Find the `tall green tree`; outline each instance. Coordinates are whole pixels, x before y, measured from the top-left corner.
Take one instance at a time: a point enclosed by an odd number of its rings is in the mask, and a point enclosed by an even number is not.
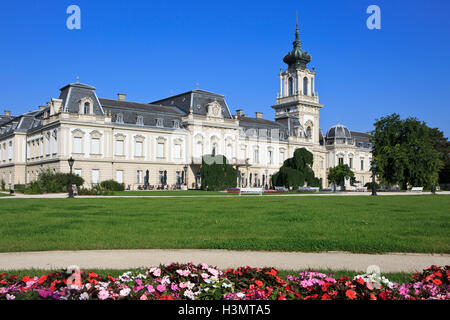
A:
[[[230,188],[236,187],[237,183],[237,170],[227,163],[226,157],[222,155],[216,155],[205,155],[202,157],[201,178],[201,189],[211,191],[220,191],[225,189]]]
[[[329,183],[333,184],[333,183],[342,187],[344,187],[346,178],[350,179],[350,183],[353,184],[355,181],[355,177],[354,173],[349,167],[347,164],[339,164],[338,166],[331,168],[330,169],[329,173],[327,178],[328,178]]]
[[[439,172],[439,183],[444,184],[450,184],[450,143],[444,135],[444,133],[437,128],[430,128],[430,137],[432,141],[434,147],[436,151],[440,152],[440,159],[443,163],[443,166]]]
[[[397,113],[376,120],[371,138],[374,145],[372,152],[377,165],[377,173],[382,183],[389,185],[398,184],[405,190],[407,185],[414,186],[422,186],[426,188],[430,188],[438,183],[438,173],[442,165],[439,152],[435,150],[430,133],[430,128],[423,122],[411,117],[402,120]]]
[[[304,148],[296,149],[293,157],[288,159],[284,161],[283,165],[277,173],[273,175],[272,180],[274,186],[278,186],[291,187],[295,189],[299,187],[303,187],[306,181],[308,186],[315,187],[320,187],[320,180],[316,178],[312,169],[313,161],[313,154]]]

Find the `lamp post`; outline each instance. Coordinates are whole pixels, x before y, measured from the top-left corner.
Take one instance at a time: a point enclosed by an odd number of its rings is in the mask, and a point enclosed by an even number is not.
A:
[[[372,162],[371,168],[372,170],[372,196],[376,196],[377,195],[376,190],[375,174],[376,170],[376,163],[374,159]]]
[[[71,156],[68,160],[69,168],[70,166],[69,183],[69,198],[74,198],[73,192],[72,181],[72,168],[75,161]]]
[[[184,168],[184,174],[185,172],[184,177],[184,183],[186,187],[188,185],[187,174],[188,165],[185,165]]]

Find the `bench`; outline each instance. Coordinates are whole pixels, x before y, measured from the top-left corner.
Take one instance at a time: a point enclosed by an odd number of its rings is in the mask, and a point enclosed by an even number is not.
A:
[[[314,192],[319,192],[319,187],[300,187],[296,190],[299,191]]]
[[[258,194],[262,196],[263,190],[263,188],[240,188],[239,191],[239,197],[242,193],[247,194]]]
[[[407,191],[409,192],[421,192],[423,191],[423,187],[413,187],[409,190]]]
[[[367,191],[367,187],[356,187],[356,191],[360,191],[363,192]]]

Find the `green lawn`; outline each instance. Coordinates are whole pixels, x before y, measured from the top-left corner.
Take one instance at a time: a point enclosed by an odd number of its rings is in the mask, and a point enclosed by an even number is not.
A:
[[[329,197],[259,197],[187,198],[129,198],[61,199],[3,199],[0,203],[0,252],[57,250],[152,248],[196,248],[246,250],[315,251],[342,251],[375,253],[386,252],[415,252],[450,253],[450,195],[423,195],[419,196],[357,197],[351,196]]]
[[[4,197],[9,196],[11,195],[8,193],[1,193],[0,191],[0,197]]]
[[[63,270],[59,270],[25,269],[18,270],[0,270],[0,273],[6,273],[9,275],[15,275],[19,277],[28,276],[32,277],[35,276],[39,277],[56,271],[60,272]],[[88,269],[84,270],[86,273],[93,272],[101,276],[107,277],[109,275],[113,277],[119,277],[124,273],[133,269]],[[339,278],[344,276],[348,277],[352,279],[357,275],[363,274],[365,272],[360,272],[344,270],[337,271],[327,270],[313,270],[315,271],[323,273],[330,275],[335,278]],[[399,283],[406,283],[411,281],[412,274],[406,273],[384,273],[386,274],[381,274],[391,281]],[[287,275],[297,276],[299,272],[306,271],[304,270],[279,270],[279,276],[285,279]]]

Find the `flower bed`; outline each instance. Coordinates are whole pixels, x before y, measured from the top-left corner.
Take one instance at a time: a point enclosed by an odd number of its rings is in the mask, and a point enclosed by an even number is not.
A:
[[[55,272],[39,277],[19,277],[4,273],[0,275],[0,300],[29,299],[54,300],[121,300],[125,299],[138,300],[424,300],[428,299],[439,300],[450,300],[449,285],[450,266],[442,267],[433,266],[420,273],[412,275],[411,282],[402,284],[392,282],[378,274],[363,274],[350,279],[346,277],[337,279],[325,274],[312,271],[301,272],[297,275],[289,275],[283,279],[278,276],[278,271],[272,268],[246,268],[229,269],[224,272],[204,264],[197,265],[172,263],[172,264],[126,272],[117,278],[109,276],[102,277],[94,273],[81,272],[77,273]]]

